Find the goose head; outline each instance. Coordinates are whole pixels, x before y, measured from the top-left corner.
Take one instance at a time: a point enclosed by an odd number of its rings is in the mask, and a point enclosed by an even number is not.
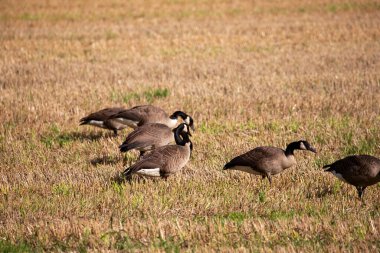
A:
[[[314,153],[317,153],[316,149],[312,146],[311,147],[310,143],[305,140],[299,140],[301,141],[296,141],[289,144],[286,149],[285,152],[286,155],[293,155],[294,150],[305,150],[310,151]]]
[[[296,149],[302,150],[306,150],[310,151],[314,153],[317,153],[317,150],[312,146],[311,145],[308,141],[305,140],[301,140],[297,142],[298,147]]]
[[[174,133],[177,133],[182,136],[183,133],[187,133],[190,136],[192,136],[190,130],[190,126],[186,123],[182,123],[175,128],[173,130]]]
[[[190,136],[191,136],[189,129],[189,127],[186,123],[182,123],[175,129],[174,133],[176,144],[184,146],[189,145],[191,150],[193,149],[193,145],[189,137]]]
[[[177,111],[173,113],[170,117],[170,119],[174,120],[179,118],[177,117],[181,117],[186,124],[189,125],[192,130],[195,131],[194,122],[192,117],[181,111]]]

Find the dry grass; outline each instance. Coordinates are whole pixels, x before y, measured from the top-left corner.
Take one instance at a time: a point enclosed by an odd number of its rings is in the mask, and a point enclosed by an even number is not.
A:
[[[364,206],[358,201],[355,189],[320,171],[322,165],[351,153],[364,153],[380,156],[380,29],[380,5],[378,1],[167,1],[47,1],[0,1],[0,251],[80,251],[93,250],[98,251],[128,249],[132,251],[270,251],[377,251],[379,247],[380,212],[379,185],[371,187],[366,192]],[[118,184],[113,178],[136,158],[136,154],[122,156],[117,149],[124,137],[112,138],[103,130],[78,126],[78,119],[90,112],[108,106],[131,106],[150,102],[171,111],[182,109],[194,117],[198,129],[193,138],[195,151],[191,160],[182,172],[166,182],[161,180],[134,180],[132,184]],[[285,146],[289,141],[305,138],[320,150],[319,154],[297,152],[298,165],[275,178],[272,188],[259,178],[238,172],[225,173],[221,170],[224,163],[234,156],[259,145]],[[161,94],[157,89],[169,91]]]

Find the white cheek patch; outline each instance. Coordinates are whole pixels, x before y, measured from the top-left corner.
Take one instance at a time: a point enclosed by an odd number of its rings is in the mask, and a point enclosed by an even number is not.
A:
[[[190,117],[189,116],[185,119],[185,123],[190,124]]]
[[[155,168],[153,169],[142,169],[136,172],[136,174],[143,175],[141,176],[156,177],[160,177],[160,168]]]
[[[301,142],[300,147],[301,150],[306,150],[306,148],[303,142]]]
[[[336,177],[344,182],[348,183],[347,182],[343,177],[342,174],[338,173],[334,172],[336,171],[331,171],[332,174]]]
[[[262,175],[262,174],[254,170],[250,167],[246,166],[234,166],[236,167],[232,167],[229,169],[237,170],[245,172],[256,175]]]
[[[104,127],[104,122],[103,121],[91,120],[87,123],[90,125],[96,126],[99,127]]]
[[[173,128],[175,127],[178,121],[177,119],[170,119],[168,127]]]

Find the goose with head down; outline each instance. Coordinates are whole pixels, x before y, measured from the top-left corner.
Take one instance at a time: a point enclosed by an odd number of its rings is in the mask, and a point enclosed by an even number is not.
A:
[[[188,133],[184,132],[183,133],[181,129],[177,129],[175,133],[175,138],[176,144],[160,147],[145,155],[141,157],[141,159],[131,166],[126,169],[123,173],[124,176],[129,177],[133,174],[136,174],[144,176],[166,178],[171,175],[176,173],[186,165],[190,158],[191,153],[193,148],[192,142],[190,141]]]
[[[367,187],[375,184],[380,182],[380,159],[369,155],[352,155],[336,161],[334,163],[323,166],[326,172],[329,172],[341,180],[356,187],[358,194],[359,198],[362,199],[364,192]]]
[[[231,170],[238,170],[261,176],[268,179],[271,184],[272,181],[270,176],[275,175],[296,164],[296,161],[294,155],[294,150],[307,150],[316,153],[316,149],[310,145],[307,141],[303,140],[290,143],[285,150],[275,147],[267,147],[269,146],[258,147],[234,158],[224,166],[224,170],[230,169]]]
[[[185,123],[187,123],[194,131],[194,125],[192,117],[181,111],[177,111],[173,113],[170,117],[164,110],[158,107],[151,105],[142,105],[140,106],[136,106],[129,109],[124,110],[118,113],[111,116],[111,118],[116,120],[122,124],[126,125],[134,129],[145,124],[154,123],[160,123],[166,125],[170,128],[174,128],[178,122],[178,118],[182,118]]]
[[[178,127],[173,130],[166,125],[158,123],[151,123],[140,126],[133,131],[127,136],[125,141],[119,146],[121,152],[127,152],[134,149],[140,151],[140,157],[146,152],[160,147],[165,146],[175,141],[175,134],[178,130],[181,133],[188,133],[190,137],[191,135],[189,127],[186,123],[181,123]]]
[[[116,120],[110,117],[121,112],[125,110],[125,108],[115,107],[111,108],[106,108],[96,112],[92,113],[87,116],[80,119],[80,125],[91,125],[102,128],[112,130],[116,136],[118,134],[117,130],[121,130],[127,127],[126,125],[121,123]]]

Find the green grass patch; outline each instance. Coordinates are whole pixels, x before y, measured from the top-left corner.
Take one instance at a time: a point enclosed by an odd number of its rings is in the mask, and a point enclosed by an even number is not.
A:
[[[113,182],[112,185],[112,187],[113,191],[117,193],[118,195],[123,196],[125,192],[125,185],[123,184],[121,184],[117,182]]]
[[[260,190],[258,195],[258,199],[260,203],[264,203],[266,199],[266,195],[265,191]]]
[[[59,127],[55,124],[52,124],[50,128],[50,132],[41,137],[40,141],[48,148],[51,148],[55,146],[63,147],[70,143],[71,143],[77,139],[77,136],[74,135],[69,133],[62,133]]]
[[[366,2],[362,3],[354,2],[331,3],[327,4],[325,8],[328,12],[335,13],[339,12],[354,11],[359,10],[364,11],[375,10],[379,10],[380,8],[380,3],[375,1],[371,2]]]
[[[266,124],[265,124],[264,128],[267,130],[275,132],[280,132],[281,128],[282,130],[282,125],[279,123],[275,121],[271,121],[273,122],[270,122]]]
[[[239,212],[232,212],[228,214],[223,217],[227,220],[228,220],[236,222],[241,224],[244,220],[245,219],[247,218],[247,215],[243,213]]]
[[[118,34],[114,32],[109,30],[108,32],[107,30],[105,34],[106,40],[110,40],[114,39],[118,37]]]
[[[182,247],[183,242],[182,241],[182,240],[177,241],[175,238],[171,236],[167,238],[158,237],[153,244],[153,245],[155,248],[164,249],[165,252],[172,252],[179,253]]]
[[[28,244],[24,242],[20,242],[15,244],[6,240],[0,240],[0,252],[7,253],[17,253],[32,252],[36,252],[36,249],[35,249],[31,246]]]
[[[52,190],[53,193],[57,195],[59,195],[68,196],[72,191],[72,186],[68,184],[62,182],[62,183],[57,184],[53,185]]]
[[[291,219],[295,217],[296,214],[294,210],[285,211],[281,210],[272,210],[265,216],[271,220]]]
[[[35,13],[24,13],[20,15],[20,19],[22,20],[29,21],[36,21],[41,19],[43,17],[39,14]]]
[[[148,103],[152,103],[154,100],[159,99],[165,98],[169,96],[170,94],[169,89],[165,88],[162,89],[160,88],[156,89],[154,89],[146,91],[143,94]]]
[[[111,101],[116,102],[121,102],[128,103],[132,101],[135,102],[142,102],[144,99],[147,103],[151,103],[158,99],[163,99],[169,96],[171,91],[167,88],[157,88],[155,89],[149,89],[141,93],[133,92],[124,93],[116,91],[115,90],[111,91],[110,97]]]
[[[126,103],[127,103],[133,100],[138,100],[140,99],[140,95],[134,92],[126,94],[125,94],[122,99],[123,99],[123,102]]]
[[[368,138],[362,139],[356,142],[353,142],[351,138],[347,142],[341,149],[341,150],[345,155],[360,154],[373,154],[376,150],[378,147],[378,140],[377,140],[373,138]]]
[[[110,248],[114,248],[118,250],[123,250],[140,249],[144,247],[144,245],[138,241],[135,240],[130,237],[122,230],[120,231],[112,230],[102,234],[100,238],[103,242],[106,245]]]
[[[197,128],[202,133],[214,135],[223,133],[227,131],[229,127],[225,125],[219,124],[215,122],[201,122]]]

